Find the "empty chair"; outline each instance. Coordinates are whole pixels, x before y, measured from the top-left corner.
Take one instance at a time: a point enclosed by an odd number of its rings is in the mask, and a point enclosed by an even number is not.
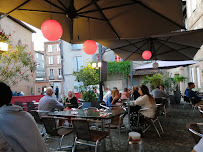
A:
[[[32,110],[36,110],[35,104],[32,102],[28,102],[26,103],[27,107],[27,110],[28,112]]]
[[[121,128],[125,128],[125,125],[123,123],[123,118],[125,114],[124,114],[118,115],[121,113],[121,111],[126,111],[126,109],[121,107],[112,107],[111,109],[107,109],[106,111],[111,110],[109,111],[113,110],[111,111],[116,115],[117,115],[119,116],[116,116],[112,118],[111,117],[111,122],[110,124],[106,124],[105,127],[108,128],[113,129],[117,129],[119,133],[119,141],[120,143],[120,138]]]
[[[68,148],[72,147],[71,148],[73,147],[71,146],[62,147],[62,141],[65,135],[67,135],[73,132],[73,129],[71,128],[67,128],[69,127],[62,126],[58,128],[57,125],[56,121],[59,119],[59,118],[51,116],[43,116],[41,117],[42,123],[43,123],[47,134],[51,135],[52,136],[61,136],[60,142],[58,150],[60,150],[66,148]]]
[[[203,124],[203,123],[190,123],[186,125],[188,126],[187,127],[192,134],[192,136],[196,144],[200,141],[199,140],[203,137],[203,135],[200,130],[199,126],[202,126]]]
[[[159,108],[161,108],[163,113],[164,113],[164,114],[166,118],[166,112],[167,114],[166,107],[166,101],[168,100],[161,98],[154,98],[156,102],[156,104],[159,104]]]
[[[83,105],[83,103],[82,102],[78,102],[78,109],[81,109]]]
[[[72,122],[74,130],[76,135],[73,149],[71,150],[74,152],[77,144],[83,144],[91,146],[94,146],[95,148],[95,152],[97,152],[97,148],[99,141],[100,141],[110,135],[109,134],[107,131],[90,130],[89,125],[89,121],[88,121],[84,119],[72,119]],[[78,140],[82,140],[95,142],[95,144],[88,143],[84,143],[84,142]]]
[[[23,102],[21,101],[18,101],[14,102],[14,105],[16,105],[20,106],[24,108]]]

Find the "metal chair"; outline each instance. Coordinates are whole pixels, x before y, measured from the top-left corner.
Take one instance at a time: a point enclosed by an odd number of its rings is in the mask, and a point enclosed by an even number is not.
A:
[[[82,144],[92,146],[96,147],[95,148],[95,152],[97,152],[97,148],[99,141],[100,141],[110,135],[109,134],[107,131],[90,130],[89,125],[89,121],[85,119],[72,119],[73,128],[75,132],[76,135],[74,145],[72,151],[73,152],[74,152],[77,144]],[[82,142],[78,140],[82,140],[95,142],[95,144],[87,143]]]
[[[28,102],[26,103],[27,107],[27,110],[28,112],[32,110],[36,110],[37,109],[34,103],[32,102]]]
[[[17,105],[22,107],[23,109],[24,107],[23,102],[21,101],[17,101],[13,103],[15,104],[13,105]]]
[[[139,111],[138,118],[137,122],[139,128],[139,125],[142,129],[142,132],[145,133],[150,127],[152,123],[159,137],[161,137],[161,136],[155,124],[155,123],[157,120],[159,124],[159,128],[160,127],[162,132],[164,133],[163,127],[162,126],[158,118],[160,111],[160,109],[162,108],[159,104],[155,107],[149,108],[140,109]],[[153,118],[148,118],[142,115],[141,112],[146,110],[150,110],[151,109],[155,109],[155,114]],[[144,122],[141,122],[142,121]]]
[[[78,109],[81,109],[83,105],[83,103],[82,102],[78,102]]]
[[[166,109],[166,99],[160,98],[154,98],[156,102],[156,104],[159,104],[159,106],[162,110],[163,108],[163,113],[165,116],[166,117],[167,110]]]
[[[203,137],[202,131],[201,133],[199,126],[202,126],[203,124],[203,123],[190,123],[186,125],[188,126],[187,127],[192,134],[192,136],[196,144],[200,141],[199,140]]]
[[[66,118],[62,118],[50,116],[43,116],[41,117],[42,123],[43,123],[47,134],[51,135],[52,136],[61,136],[61,137],[58,150],[60,150],[68,148],[72,148],[72,146],[70,146],[62,147],[62,142],[65,135],[68,135],[73,132],[73,129],[71,128],[67,128],[69,127],[62,126],[58,128],[56,124],[57,124],[56,121],[60,119],[64,119]]]
[[[126,129],[125,125],[123,123],[123,119],[125,115],[125,113],[120,115],[119,115],[115,117],[111,118],[111,122],[106,124],[105,123],[105,128],[113,129],[117,129],[119,133],[119,143],[120,141],[120,136],[121,130],[122,128]],[[120,114],[121,111],[125,111],[126,113],[126,109],[121,107],[113,107],[109,109],[104,110],[106,111],[105,112],[111,111],[109,112],[114,112],[114,114]]]

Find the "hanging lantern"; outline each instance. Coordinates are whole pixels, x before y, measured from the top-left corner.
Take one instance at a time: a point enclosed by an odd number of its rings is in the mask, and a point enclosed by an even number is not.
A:
[[[90,55],[94,54],[97,50],[97,45],[95,41],[91,40],[86,40],[83,44],[83,49],[86,54]]]
[[[61,38],[63,31],[62,27],[59,22],[58,22],[55,20],[46,20],[41,26],[41,30],[44,37],[50,41],[55,41]]]
[[[153,68],[157,69],[159,65],[157,62],[154,62],[153,64]]]
[[[143,52],[142,55],[143,59],[148,60],[151,58],[152,54],[149,50],[147,50]]]

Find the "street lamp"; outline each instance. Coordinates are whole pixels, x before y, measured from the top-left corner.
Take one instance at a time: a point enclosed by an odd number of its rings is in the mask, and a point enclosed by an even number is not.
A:
[[[101,71],[102,63],[100,62],[96,63],[92,63],[92,67],[98,69],[99,69],[99,91],[100,93],[99,98],[100,104],[102,102],[103,98],[103,93],[102,86],[101,75]]]
[[[3,51],[8,51],[8,44],[4,42],[0,42],[0,50]]]

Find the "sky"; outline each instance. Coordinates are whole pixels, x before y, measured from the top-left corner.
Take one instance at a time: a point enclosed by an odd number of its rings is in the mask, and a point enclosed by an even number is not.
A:
[[[44,51],[44,42],[47,42],[48,41],[43,35],[40,29],[37,28],[29,24],[24,22],[24,23],[35,31],[37,32],[32,34],[32,39],[34,43],[34,50],[37,51]]]

